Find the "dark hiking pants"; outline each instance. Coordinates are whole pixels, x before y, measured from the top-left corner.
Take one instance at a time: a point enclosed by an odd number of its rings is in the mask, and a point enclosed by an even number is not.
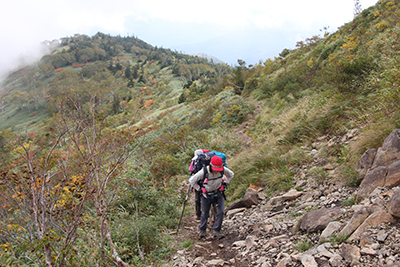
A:
[[[218,190],[218,197],[216,200],[216,205],[215,203],[217,213],[216,214],[214,225],[212,228],[217,231],[220,231],[222,226],[223,219],[224,213],[224,206],[225,200],[221,193]],[[203,194],[201,194],[201,221],[199,227],[200,230],[206,230],[207,228],[207,222],[211,205],[212,205],[209,199],[205,198]]]
[[[195,207],[196,217],[200,217],[201,215],[201,196],[202,192],[199,190],[194,190],[195,192]]]

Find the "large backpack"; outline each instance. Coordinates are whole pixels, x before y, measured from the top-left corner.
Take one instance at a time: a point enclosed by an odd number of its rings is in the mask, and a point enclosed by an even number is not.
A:
[[[196,163],[193,169],[193,174],[194,174],[201,170],[203,167],[211,165],[210,164],[211,158],[215,156],[219,156],[222,160],[225,167],[228,167],[226,163],[226,156],[224,153],[217,151],[213,151],[202,154],[200,154]]]
[[[226,156],[224,153],[217,151],[212,151],[199,155],[198,160],[194,168],[193,172],[194,174],[203,169],[204,174],[203,178],[199,181],[197,183],[202,187],[205,180],[207,184],[207,182],[208,177],[210,162],[211,162],[211,158],[215,156],[219,156],[222,160],[225,167],[227,167],[226,160]],[[223,176],[224,172],[225,171],[221,171],[221,177]]]
[[[196,163],[193,170],[193,174],[194,174],[201,170],[203,167],[211,165],[210,164],[211,158],[215,156],[215,153],[213,152],[206,152],[208,153],[201,154],[199,155]]]

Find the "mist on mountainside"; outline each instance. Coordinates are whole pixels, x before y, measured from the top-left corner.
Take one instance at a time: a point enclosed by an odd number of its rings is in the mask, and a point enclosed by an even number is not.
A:
[[[21,52],[16,56],[16,52],[14,51],[3,50],[1,57],[0,68],[0,82],[7,77],[8,73],[12,71],[21,67],[27,66],[39,60],[42,56],[47,54],[51,52],[52,48],[60,43],[59,40],[47,41],[47,40],[31,46],[30,45],[29,49]],[[14,48],[19,50],[19,47]],[[1,86],[0,90],[2,90]]]

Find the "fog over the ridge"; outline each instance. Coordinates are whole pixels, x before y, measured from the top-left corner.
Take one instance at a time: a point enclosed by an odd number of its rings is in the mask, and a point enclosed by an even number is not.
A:
[[[95,1],[61,0],[54,1],[46,0],[15,0],[4,2],[0,11],[0,35],[3,39],[0,43],[0,77],[19,66],[38,60],[44,54],[40,47],[40,42],[81,34],[92,36],[99,32],[116,36],[135,36],[151,45],[194,54],[203,53],[217,58],[233,66],[240,58],[248,64],[254,64],[276,56],[285,48],[291,49],[295,47],[296,42],[320,34],[319,30],[329,26],[329,33],[353,19],[354,0],[323,1],[319,0],[289,0],[285,1],[265,0],[250,0],[243,2],[204,0],[200,3],[177,0],[164,1],[158,0],[119,0],[113,1],[99,0]],[[364,10],[375,4],[379,0],[358,0]]]
[[[2,55],[0,67],[0,83],[10,72],[22,67],[27,66],[35,62],[39,61],[42,56],[50,52],[50,47],[46,41],[34,44],[33,44],[25,51],[22,47],[22,52],[18,54],[12,53]]]

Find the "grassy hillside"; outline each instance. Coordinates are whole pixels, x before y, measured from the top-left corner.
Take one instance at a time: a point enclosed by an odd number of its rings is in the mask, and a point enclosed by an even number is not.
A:
[[[63,253],[76,262],[88,261],[95,264],[120,260],[137,265],[160,261],[172,252],[166,232],[176,227],[185,192],[177,189],[188,176],[188,166],[194,150],[201,148],[223,151],[228,155],[228,165],[236,174],[227,194],[228,203],[241,198],[249,186],[261,186],[270,195],[293,188],[300,167],[315,160],[305,151],[321,138],[336,141],[323,147],[325,163],[337,166],[335,174],[327,174],[322,164],[307,175],[321,185],[330,178],[351,186],[358,186],[359,178],[353,167],[366,149],[379,146],[387,135],[399,126],[399,24],[399,1],[380,1],[377,5],[364,11],[336,32],[311,37],[297,44],[294,50],[284,49],[278,58],[266,59],[264,63],[249,67],[241,60],[234,69],[222,64],[211,64],[207,60],[153,47],[135,38],[112,37],[100,33],[92,37],[81,35],[63,39],[62,45],[50,55],[45,56],[37,65],[13,72],[3,84],[4,91],[1,98],[7,106],[0,118],[0,137],[3,177],[1,190],[15,199],[10,188],[19,188],[20,184],[16,178],[14,184],[4,183],[6,179],[31,174],[32,183],[44,184],[65,218],[77,216],[82,224],[76,227],[74,248]],[[18,213],[18,204],[1,198],[2,205],[10,205],[10,211],[1,213],[3,223],[12,217],[18,227],[7,230],[8,235],[0,236],[3,247],[7,244],[8,252],[1,255],[0,260],[23,264],[28,260],[18,257],[22,243],[38,255],[38,262],[44,261],[47,246],[31,247],[29,242],[7,237],[16,235],[18,229],[30,229],[32,223]],[[94,173],[99,177],[109,177],[103,190],[87,189],[96,186]],[[91,237],[104,247],[95,253],[86,241]],[[356,130],[358,138],[350,147],[344,136]],[[67,240],[62,232],[54,231],[54,239],[61,244]],[[111,239],[104,240],[104,222],[109,226]],[[79,214],[62,207],[84,207]],[[252,139],[251,145],[238,134],[238,130]],[[65,187],[77,194],[76,198],[59,189]],[[45,183],[40,179],[44,175],[55,177]],[[61,229],[72,222],[67,220],[57,225]],[[115,153],[119,153],[126,161],[116,161]],[[27,187],[23,193],[28,197],[33,194]],[[32,167],[29,172],[23,172],[23,165]],[[48,240],[38,234],[36,241]],[[29,157],[34,150],[38,160]],[[110,252],[114,243],[118,244],[114,251]],[[56,150],[49,149],[56,142]],[[113,166],[112,176],[107,170]],[[97,148],[104,149],[96,155]],[[108,203],[102,208],[98,203]]]

